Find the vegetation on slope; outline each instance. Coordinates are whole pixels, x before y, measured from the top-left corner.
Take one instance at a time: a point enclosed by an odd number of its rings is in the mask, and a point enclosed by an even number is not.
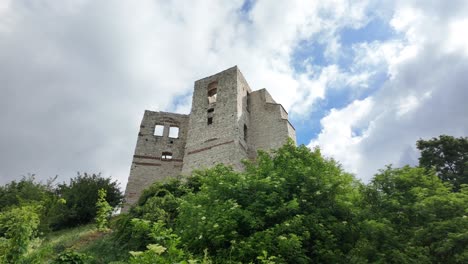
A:
[[[19,263],[257,263],[468,263],[468,225],[468,187],[465,183],[468,149],[461,139],[442,136],[438,139],[429,140],[429,148],[423,140],[418,141],[418,147],[423,152],[420,167],[385,168],[378,172],[368,184],[364,184],[342,169],[338,163],[321,155],[319,149],[311,150],[304,146],[295,147],[291,141],[271,155],[261,152],[254,163],[247,163],[245,172],[235,172],[229,167],[219,165],[211,169],[196,172],[188,179],[176,179],[163,183],[155,183],[146,190],[128,214],[123,214],[112,221],[110,228],[100,233],[94,226],[86,226],[37,238],[43,216],[47,204],[62,204],[59,198],[34,199],[4,207],[0,214],[0,251],[4,262]],[[94,218],[99,208],[98,224],[105,223],[107,208],[102,191],[100,203],[94,202]],[[22,248],[11,251],[13,228],[21,231]],[[12,219],[25,219],[26,228],[5,219]],[[438,141],[446,147],[429,149]],[[450,165],[458,170],[448,171],[443,169]],[[94,189],[96,200],[99,189]],[[13,262],[12,254],[17,254]]]

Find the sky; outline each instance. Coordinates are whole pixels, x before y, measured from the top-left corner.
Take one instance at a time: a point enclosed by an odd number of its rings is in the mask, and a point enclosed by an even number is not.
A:
[[[414,143],[420,138],[427,139],[444,134],[460,137],[468,134],[468,0],[411,0],[377,1],[367,0],[275,1],[271,0],[189,1],[34,0],[0,0],[0,185],[30,174],[43,181],[57,175],[60,182],[67,181],[78,172],[101,173],[120,182],[123,189],[126,184],[139,127],[144,109],[189,114],[194,81],[237,65],[253,90],[267,88],[277,102],[285,107],[296,130],[298,143],[312,148],[319,146],[323,154],[340,162],[345,170],[365,182],[388,164],[395,166],[416,165],[419,155]]]

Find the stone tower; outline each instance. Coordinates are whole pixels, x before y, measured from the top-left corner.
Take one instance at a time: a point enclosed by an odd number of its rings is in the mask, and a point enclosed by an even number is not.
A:
[[[277,148],[283,145],[290,136],[295,142],[295,130],[288,120],[288,114],[281,105],[276,103],[265,89],[252,91],[239,69],[235,66],[219,73],[196,81],[193,96],[191,114],[185,115],[163,112],[145,111],[142,121],[125,194],[126,204],[121,211],[127,211],[130,205],[135,203],[138,199],[142,190],[155,181],[162,180],[182,174],[187,176],[192,170],[211,167],[218,163],[227,164],[238,170],[242,170],[241,159],[254,159],[258,149],[268,150]]]

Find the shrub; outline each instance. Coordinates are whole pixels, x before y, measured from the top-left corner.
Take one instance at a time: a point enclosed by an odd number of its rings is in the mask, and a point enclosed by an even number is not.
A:
[[[98,200],[96,204],[97,211],[96,220],[97,229],[100,231],[104,231],[108,229],[108,220],[112,212],[112,208],[106,200],[106,192],[103,188],[98,191]]]
[[[16,207],[0,213],[0,260],[4,263],[17,263],[21,260],[28,249],[28,247],[39,225],[39,215],[37,212],[40,208],[34,205],[27,205],[29,206]]]
[[[56,264],[84,264],[89,262],[92,258],[89,256],[83,253],[79,253],[75,251],[69,250],[68,250],[59,254],[53,263]]]
[[[98,200],[98,190],[103,189],[106,191],[106,200],[113,209],[120,204],[123,198],[123,195],[118,186],[118,183],[110,178],[105,178],[98,174],[92,174],[92,175],[85,173],[82,175],[78,173],[77,177],[71,179],[69,184],[60,184],[57,189],[58,195],[66,201],[66,204],[58,205],[57,212],[57,217],[52,225],[53,229],[59,229],[89,223],[96,217],[96,208],[95,206]]]

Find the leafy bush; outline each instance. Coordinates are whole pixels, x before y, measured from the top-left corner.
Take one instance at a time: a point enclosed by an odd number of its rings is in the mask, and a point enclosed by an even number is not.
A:
[[[27,177],[23,177],[20,181],[13,181],[3,186],[0,186],[0,212],[11,207],[18,206],[25,203],[45,201],[48,197],[53,195],[52,187],[49,184],[45,185],[44,184],[35,182],[34,174]]]
[[[179,181],[155,184],[146,191],[136,206],[123,219],[117,233],[127,233],[118,240],[125,249],[138,248],[138,253],[134,253],[132,261],[154,261],[167,253],[168,247],[162,238],[174,235],[178,249],[186,256],[200,260],[207,251],[214,263],[467,263],[468,259],[466,252],[468,223],[466,219],[466,206],[468,202],[468,186],[461,184],[458,192],[451,192],[451,185],[443,182],[438,178],[435,171],[417,167],[387,168],[379,172],[368,185],[364,185],[342,170],[337,162],[322,157],[318,148],[312,151],[304,146],[296,147],[290,142],[272,154],[260,153],[254,163],[247,163],[245,172],[238,172],[221,164],[209,170],[194,172],[187,182]]]
[[[247,170],[241,174],[223,165],[204,171],[195,172],[193,180],[170,185],[160,184],[151,186],[151,196],[146,191],[136,208],[131,210],[125,225],[127,232],[132,232],[133,238],[126,241],[144,241],[139,247],[155,244],[161,245],[139,227],[130,225],[132,217],[140,218],[144,226],[150,227],[155,223],[166,223],[180,239],[182,246],[200,259],[206,250],[215,262],[231,261],[244,263],[261,261],[282,263],[339,262],[346,258],[352,244],[354,216],[357,210],[353,205],[359,195],[358,184],[351,175],[346,173],[332,160],[323,159],[318,150],[311,152],[306,146],[296,147],[290,142],[271,156],[266,153],[260,153],[255,164],[246,164]]]
[[[67,250],[58,255],[56,259],[55,259],[53,263],[56,264],[82,264],[89,263],[89,262],[92,258],[89,256],[83,253],[79,253],[75,251],[69,250]]]
[[[2,263],[18,263],[23,257],[26,252],[31,241],[32,240],[39,225],[39,216],[38,212],[40,208],[34,205],[27,205],[29,206],[14,207],[7,211],[0,212],[0,259]]]
[[[99,189],[98,194],[98,200],[96,204],[97,213],[96,217],[96,221],[97,229],[100,231],[104,231],[108,229],[108,220],[112,212],[112,208],[106,200],[106,191],[103,189]]]
[[[66,204],[60,204],[56,210],[56,217],[55,222],[51,224],[54,229],[59,229],[89,223],[96,217],[96,208],[95,206],[98,200],[98,190],[103,189],[106,191],[106,200],[112,208],[118,206],[124,197],[118,186],[118,183],[110,178],[105,178],[98,174],[93,174],[91,175],[86,173],[82,175],[78,174],[75,178],[71,179],[69,184],[59,184],[57,191],[58,195],[66,201]]]

